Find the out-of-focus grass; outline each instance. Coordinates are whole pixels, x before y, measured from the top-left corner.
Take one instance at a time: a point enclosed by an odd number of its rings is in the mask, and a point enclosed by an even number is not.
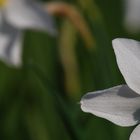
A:
[[[139,35],[132,36],[125,31],[122,24],[123,12],[122,5],[122,1],[118,0],[86,0],[62,0],[65,2],[72,4],[77,7],[87,23],[88,27],[96,42],[96,45],[91,46],[96,49],[88,49],[86,45],[78,32],[66,18],[62,17],[55,17],[59,20],[57,26],[59,33],[58,37],[53,38],[44,33],[32,31],[27,31],[25,35],[23,59],[24,66],[19,70],[7,67],[0,61],[0,139],[5,140],[53,140],[69,140],[73,139],[71,129],[73,130],[77,140],[127,140],[132,129],[119,127],[103,119],[82,112],[78,103],[82,95],[89,91],[97,90],[110,87],[124,82],[116,64],[114,55],[111,44],[111,40],[117,37],[131,37],[139,39]],[[56,87],[57,93],[64,102],[63,104],[57,104],[61,108],[65,108],[64,114],[60,114],[60,113],[56,104],[56,98],[52,92],[48,87],[47,83],[44,84],[41,78],[34,73],[36,69],[29,66],[32,63],[41,69],[43,73],[54,87]],[[66,124],[66,117],[70,121]]]

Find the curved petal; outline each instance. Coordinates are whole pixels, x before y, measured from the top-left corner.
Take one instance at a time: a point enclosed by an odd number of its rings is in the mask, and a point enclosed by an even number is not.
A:
[[[7,2],[7,6],[4,8],[6,9],[5,12],[7,20],[14,26],[16,27],[23,28],[37,29],[38,30],[47,31],[53,35],[57,34],[56,33],[56,29],[55,31],[54,24],[52,18],[47,12],[47,11],[43,10],[43,6],[39,5],[38,3],[34,2],[31,0],[10,0]]]
[[[140,94],[140,42],[130,39],[123,39],[119,38],[114,40],[113,41],[113,46],[117,61],[118,65],[119,68],[126,82],[130,88],[139,94]]]
[[[139,140],[140,138],[140,125],[138,125],[131,134],[130,139],[131,140]]]
[[[0,33],[0,59],[4,61],[7,65],[14,66],[18,67],[21,66],[22,62],[21,60],[22,46],[22,35],[21,31],[20,31],[13,27],[5,23],[4,23],[1,28]]]
[[[81,109],[85,112],[91,113],[95,115],[106,119],[118,125],[123,126],[131,126],[137,124],[140,119],[140,96],[133,91],[126,85],[122,85],[118,86],[108,89],[95,92],[91,92],[85,95],[81,100]]]
[[[126,27],[129,31],[134,32],[134,33],[140,31],[140,13],[139,15],[140,11],[140,0],[125,0],[125,14],[124,23]]]

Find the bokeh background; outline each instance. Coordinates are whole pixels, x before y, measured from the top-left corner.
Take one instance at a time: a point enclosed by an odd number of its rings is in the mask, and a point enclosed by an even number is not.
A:
[[[113,51],[111,42],[113,38],[122,37],[132,38],[139,40],[140,38],[140,34],[132,34],[126,31],[123,24],[124,12],[123,0],[63,0],[62,2],[73,5],[83,19],[83,22],[77,18],[74,19],[77,26],[71,21],[67,15],[55,14],[54,18],[56,22],[56,27],[58,31],[58,36],[52,37],[46,33],[29,30],[25,31],[24,42],[23,63],[23,67],[19,69],[7,67],[3,62],[0,62],[0,139],[3,140],[128,140],[130,134],[133,128],[123,128],[115,125],[105,120],[81,111],[79,102],[82,96],[89,91],[104,89],[123,83],[125,83],[118,69]],[[87,30],[86,32],[82,25],[84,21],[86,23],[85,26]],[[45,5],[46,2],[54,2],[52,1],[43,1]]]

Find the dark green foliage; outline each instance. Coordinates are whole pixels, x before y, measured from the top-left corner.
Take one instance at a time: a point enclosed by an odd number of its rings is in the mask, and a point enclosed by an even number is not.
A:
[[[65,22],[64,17],[60,17],[58,26],[57,27],[58,31],[60,31],[58,37],[51,37],[46,33],[31,31],[26,31],[24,38],[23,67],[20,69],[9,68],[0,61],[0,139],[5,140],[127,140],[131,131],[130,128],[121,128],[105,120],[86,113],[82,112],[79,105],[80,97],[89,91],[97,90],[107,88],[119,84],[124,83],[123,79],[117,67],[111,43],[112,39],[119,37],[133,37],[125,31],[122,22],[123,16],[122,1],[118,0],[95,0],[96,5],[87,3],[94,0],[72,0],[62,0],[65,2],[70,3],[76,6],[86,21],[89,28],[96,42],[92,49],[88,49],[79,33],[72,33],[75,35],[76,39],[74,43],[74,51],[79,75],[78,76],[80,91],[70,96],[68,91],[65,86],[66,81],[65,77],[64,68],[61,60],[59,51],[60,47],[61,26]],[[81,6],[80,1],[84,1],[87,6],[85,9]],[[135,38],[139,39],[140,35],[135,35]]]

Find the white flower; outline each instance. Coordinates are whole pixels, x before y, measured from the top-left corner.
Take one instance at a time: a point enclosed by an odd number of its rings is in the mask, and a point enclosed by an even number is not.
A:
[[[136,33],[140,31],[140,0],[123,0],[126,2],[124,3],[125,7],[124,22],[125,25],[127,29],[128,30],[133,33]]]
[[[53,35],[57,34],[56,33],[56,29],[55,31],[54,26],[51,16],[44,10],[43,11],[43,6],[36,2],[37,1],[29,0],[0,0],[0,59],[4,61],[6,63],[11,66],[21,66],[22,62],[21,60],[22,50],[22,35],[23,37],[22,31],[25,29],[34,29],[42,31],[46,31]]]
[[[91,92],[87,94],[82,98],[81,103],[81,107],[84,112],[88,112],[100,117],[104,118],[118,125],[123,126],[132,126],[138,124],[140,120],[140,42],[134,41],[136,40],[126,39],[117,39],[113,40],[113,46],[119,68],[127,84],[128,85],[122,85],[116,86],[112,88],[95,92]],[[134,130],[130,136],[130,140],[139,140],[140,138],[140,123]]]

